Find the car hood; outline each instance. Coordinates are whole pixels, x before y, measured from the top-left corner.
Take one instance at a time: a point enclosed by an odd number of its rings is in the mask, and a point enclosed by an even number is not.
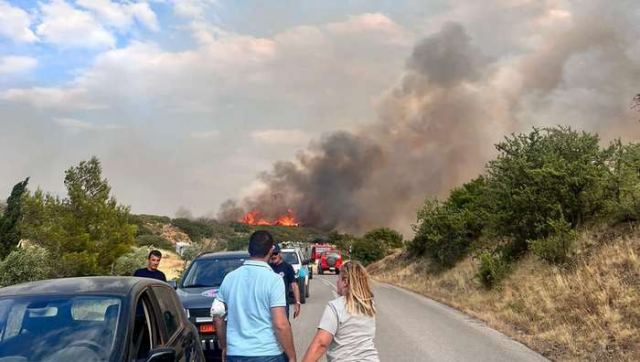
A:
[[[202,288],[178,288],[176,291],[184,307],[185,308],[189,309],[210,308],[214,299],[217,294],[219,287],[206,287]]]

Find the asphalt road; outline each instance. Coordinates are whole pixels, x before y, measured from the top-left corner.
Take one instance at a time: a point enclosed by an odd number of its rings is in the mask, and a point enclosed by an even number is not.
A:
[[[481,323],[451,308],[413,293],[385,284],[375,283],[374,290],[378,311],[377,320],[377,330],[375,343],[382,361],[404,362],[415,361],[547,361],[544,357]],[[335,287],[336,277],[332,275],[315,276],[311,281],[310,296],[302,307],[302,312],[299,318],[292,321],[296,350],[300,360],[304,354],[307,347],[314,335],[320,318],[328,301],[336,297]]]

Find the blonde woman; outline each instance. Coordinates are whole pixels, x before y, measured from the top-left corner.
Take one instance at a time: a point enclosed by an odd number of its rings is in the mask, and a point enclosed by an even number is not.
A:
[[[328,361],[343,362],[353,361],[364,362],[379,362],[377,350],[374,345],[375,329],[375,316],[376,312],[368,274],[365,268],[358,262],[348,261],[341,267],[337,283],[337,290],[340,297],[329,302],[320,321],[316,335],[308,348],[302,362],[314,362],[319,360],[326,352]]]

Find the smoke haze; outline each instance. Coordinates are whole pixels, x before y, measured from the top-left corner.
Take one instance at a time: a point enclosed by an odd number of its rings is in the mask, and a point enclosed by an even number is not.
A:
[[[376,226],[392,226],[408,233],[416,211],[426,197],[444,197],[451,188],[471,179],[483,171],[484,164],[494,155],[494,144],[512,132],[527,131],[533,126],[569,125],[575,128],[598,132],[607,140],[614,138],[637,139],[639,127],[629,106],[640,82],[640,51],[637,40],[640,35],[638,24],[639,7],[631,1],[611,2],[600,1],[550,2],[499,2],[485,9],[462,3],[441,21],[437,30],[416,43],[406,62],[403,77],[378,101],[376,122],[350,132],[329,133],[314,142],[293,161],[278,162],[258,178],[262,186],[240,201],[229,201],[221,207],[219,218],[233,218],[248,210],[257,209],[273,217],[293,208],[302,224],[357,233]],[[502,10],[512,13],[507,25]],[[474,30],[481,28],[479,38],[474,37]]]

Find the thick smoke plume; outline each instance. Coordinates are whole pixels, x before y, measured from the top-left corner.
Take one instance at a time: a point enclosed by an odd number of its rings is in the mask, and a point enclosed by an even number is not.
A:
[[[271,217],[283,214],[291,207],[302,224],[323,228],[359,232],[378,226],[396,227],[407,233],[416,211],[426,197],[443,197],[452,188],[481,173],[485,164],[494,154],[494,144],[509,133],[528,130],[533,126],[549,126],[561,124],[598,132],[606,139],[619,137],[635,139],[640,130],[629,104],[640,84],[640,55],[637,5],[632,1],[621,2],[585,1],[559,8],[552,0],[545,5],[529,1],[508,23],[509,28],[494,27],[487,45],[473,37],[475,29],[501,23],[501,5],[474,11],[457,10],[460,22],[443,22],[439,30],[417,43],[408,59],[402,80],[380,101],[377,122],[353,133],[336,132],[316,141],[294,161],[276,163],[272,170],[259,176],[264,188],[240,201],[229,201],[221,207],[219,218],[236,220],[246,211],[256,209]],[[487,16],[465,19],[463,14],[484,12]]]

